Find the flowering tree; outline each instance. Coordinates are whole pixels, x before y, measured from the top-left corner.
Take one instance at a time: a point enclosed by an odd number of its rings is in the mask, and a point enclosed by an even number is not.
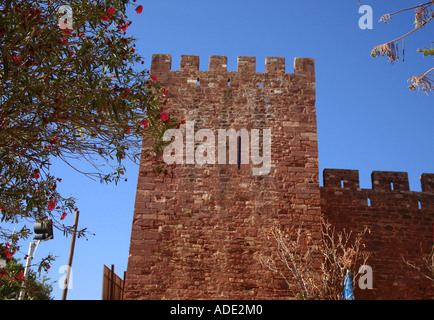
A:
[[[60,159],[81,173],[95,180],[108,183],[120,181],[125,170],[124,161],[128,159],[138,162],[142,139],[152,139],[152,152],[160,152],[163,145],[162,136],[165,130],[175,125],[175,120],[161,108],[166,92],[155,78],[150,78],[147,70],[138,70],[144,60],[135,52],[135,38],[125,35],[132,22],[126,15],[127,5],[135,6],[135,15],[141,14],[143,8],[127,0],[75,0],[64,6],[64,0],[0,0],[0,216],[2,222],[13,223],[51,219],[54,226],[67,234],[72,231],[72,226],[65,226],[62,221],[67,214],[78,210],[73,198],[65,198],[57,190],[57,184],[61,183],[61,177],[55,177],[50,172],[52,159]],[[0,225],[0,241],[8,241],[15,247],[18,240],[29,236],[30,230],[25,227],[14,232]],[[85,234],[83,229],[78,231],[78,236]]]
[[[22,264],[18,263],[18,259],[13,257],[15,253],[10,245],[7,241],[5,244],[0,245],[0,259],[3,259],[7,263],[4,267],[0,265],[0,300],[15,299],[17,298],[22,287],[23,281],[26,280],[26,291],[28,299],[35,300],[47,300],[51,299],[52,286],[48,282],[49,279],[43,277],[40,281],[36,273],[30,270],[27,280],[25,279]],[[49,268],[49,264],[45,264],[45,268]]]
[[[434,4],[434,0],[431,0],[424,3],[399,10],[395,12],[383,15],[379,21],[382,22],[387,23],[391,21],[393,16],[400,13],[412,10],[415,12],[414,28],[407,33],[397,38],[380,45],[374,47],[370,55],[374,57],[384,56],[386,55],[392,64],[399,59],[399,42],[402,42],[402,54],[404,57],[405,39],[406,38],[418,30],[423,28],[434,19],[434,13],[433,8]],[[431,68],[422,74],[413,76],[407,81],[410,82],[409,89],[412,90],[420,89],[424,92],[427,93],[434,90],[434,68]],[[423,48],[416,51],[423,53],[424,56],[433,55],[434,57],[434,49],[432,46]]]

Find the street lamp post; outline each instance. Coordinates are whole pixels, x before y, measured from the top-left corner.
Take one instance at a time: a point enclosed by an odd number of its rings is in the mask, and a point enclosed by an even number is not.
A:
[[[26,283],[29,273],[31,264],[35,251],[37,247],[41,241],[45,241],[54,238],[53,231],[52,221],[48,219],[41,222],[36,222],[34,225],[34,229],[35,235],[34,239],[30,242],[24,274],[24,279],[21,290],[19,295],[18,300],[23,300],[25,295],[25,291]]]
[[[34,253],[41,240],[39,240],[35,242],[33,241],[30,242],[28,254],[26,264],[24,271],[24,280],[22,286],[22,288],[19,295],[18,300],[22,300],[24,299],[25,291],[25,284],[28,277],[29,272],[30,268],[31,262],[33,258]]]

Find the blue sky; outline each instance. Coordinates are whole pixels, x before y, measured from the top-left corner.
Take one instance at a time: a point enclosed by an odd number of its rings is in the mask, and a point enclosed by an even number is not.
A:
[[[129,8],[129,17],[133,22],[128,32],[137,38],[137,50],[145,59],[147,69],[153,53],[172,54],[172,69],[179,70],[180,54],[196,54],[200,56],[200,70],[207,70],[209,55],[226,55],[228,59],[228,71],[236,71],[237,56],[256,56],[257,72],[265,72],[265,56],[286,57],[286,72],[293,73],[293,57],[315,57],[317,92],[317,113],[320,177],[322,186],[322,170],[326,168],[359,169],[361,188],[371,188],[370,175],[373,170],[408,171],[411,191],[420,191],[419,177],[423,173],[434,173],[434,115],[433,94],[426,96],[423,92],[409,92],[406,80],[415,74],[421,74],[432,67],[433,59],[416,52],[417,48],[430,45],[434,25],[429,25],[406,40],[405,62],[397,61],[393,66],[384,58],[373,58],[369,55],[373,47],[402,35],[413,28],[413,14],[409,12],[395,17],[388,25],[377,22],[381,15],[414,5],[414,1],[362,1],[373,7],[374,21],[373,30],[360,30],[357,1],[340,0],[332,1],[313,0],[307,1],[272,0],[173,0],[143,1],[137,0],[136,5],[143,5],[143,13],[139,15],[134,12],[134,7]],[[68,291],[68,299],[101,299],[103,264],[115,266],[115,272],[122,277],[126,269],[138,171],[138,166],[129,163],[126,174],[128,182],[113,186],[101,185],[75,173],[64,165],[55,163],[53,174],[63,178],[58,189],[66,196],[75,196],[80,210],[80,226],[88,228],[95,236],[77,240],[74,254],[72,280],[73,288]],[[56,232],[55,239],[40,244],[36,252],[35,260],[50,252],[58,257],[47,275],[57,282],[63,275],[58,269],[68,262],[70,239]],[[54,299],[60,299],[63,292],[55,283],[53,293]],[[73,224],[72,214],[64,221]],[[22,251],[27,252],[28,243],[23,243]]]

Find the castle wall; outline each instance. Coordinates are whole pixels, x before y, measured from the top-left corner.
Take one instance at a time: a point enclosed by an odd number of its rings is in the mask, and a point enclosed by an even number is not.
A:
[[[199,56],[182,56],[180,70],[171,70],[171,55],[152,55],[151,75],[156,77],[169,92],[164,110],[180,120],[194,121],[195,131],[209,129],[217,133],[218,129],[245,129],[251,134],[253,129],[271,129],[271,166],[268,174],[254,175],[252,162],[238,164],[188,164],[187,157],[193,153],[184,148],[184,163],[167,165],[160,156],[152,159],[142,159],[140,166],[126,280],[126,299],[283,299],[289,295],[284,281],[262,266],[254,257],[254,253],[269,249],[270,241],[266,239],[266,231],[277,221],[285,227],[302,221],[312,229],[314,236],[319,236],[320,196],[318,176],[318,156],[315,105],[314,59],[296,58],[294,62],[294,73],[286,73],[284,58],[266,58],[266,73],[257,73],[255,57],[238,57],[237,72],[227,72],[227,58],[223,56],[210,56],[208,71],[199,71]],[[187,129],[185,124],[179,128],[185,133]],[[159,173],[155,173],[154,167],[159,167]]]
[[[183,163],[165,164],[161,155],[152,158],[142,157],[140,165],[125,286],[125,299],[285,299],[291,296],[286,284],[280,277],[261,265],[254,257],[254,253],[270,251],[270,241],[267,237],[267,230],[277,222],[286,227],[303,225],[311,230],[314,238],[320,238],[320,212],[338,229],[361,231],[366,224],[372,232],[366,236],[366,249],[372,253],[368,263],[372,268],[374,289],[361,290],[354,283],[356,299],[434,299],[434,283],[424,278],[403,262],[402,258],[423,266],[422,254],[430,251],[433,243],[434,205],[434,174],[421,175],[422,192],[410,191],[406,172],[372,172],[372,189],[360,189],[358,170],[325,169],[323,175],[325,187],[320,187],[318,177],[318,157],[315,106],[315,79],[313,59],[299,58],[294,59],[294,73],[286,73],[284,58],[271,57],[266,59],[265,73],[257,73],[255,57],[238,57],[237,71],[227,71],[227,58],[223,56],[210,56],[208,71],[199,71],[199,56],[181,56],[180,70],[172,70],[171,55],[152,55],[151,73],[169,90],[163,109],[178,119],[187,121],[180,128],[184,138]],[[219,129],[246,129],[249,134],[247,146],[250,146],[252,129],[271,130],[270,170],[267,174],[255,175],[253,169],[257,167],[247,156],[245,136],[237,141],[238,157],[236,162],[219,163],[217,146],[215,164],[188,163],[202,143],[196,141],[194,148],[187,147],[186,135],[193,120],[196,134],[200,129],[210,129],[216,136]]]
[[[408,261],[420,267],[427,265],[422,258],[430,252],[433,244],[434,206],[434,174],[423,174],[421,178],[422,192],[410,192],[407,172],[388,172],[376,171],[372,172],[372,189],[360,189],[359,184],[359,171],[353,170],[325,169],[323,173],[324,187],[320,187],[322,211],[331,224],[339,230],[345,229],[360,233],[366,225],[372,233],[366,235],[365,250],[372,252],[367,264],[372,267],[373,283],[373,290],[360,290],[359,286],[355,283],[355,296],[359,299],[434,299],[434,282],[425,278],[404,262],[403,258]],[[432,275],[425,269],[426,274]]]

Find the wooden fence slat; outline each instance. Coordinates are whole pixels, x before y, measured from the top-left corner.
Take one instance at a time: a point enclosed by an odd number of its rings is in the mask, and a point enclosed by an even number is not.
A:
[[[122,300],[123,296],[124,280],[114,273],[114,265],[111,266],[111,269],[104,265],[103,266],[103,273],[102,296],[102,300]],[[125,277],[125,271],[124,274]]]

